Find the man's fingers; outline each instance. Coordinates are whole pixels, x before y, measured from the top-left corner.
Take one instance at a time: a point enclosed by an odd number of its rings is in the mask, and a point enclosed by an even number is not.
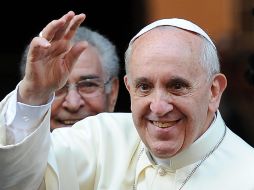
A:
[[[82,13],[83,14],[76,15],[71,21],[69,25],[67,31],[66,29],[65,39],[69,40],[74,36],[76,31],[83,21],[85,20],[86,16],[86,15]]]
[[[38,37],[34,37],[30,44],[29,53],[28,51],[27,58],[28,60],[33,62],[37,60],[34,59],[40,59],[42,55],[45,51],[43,51],[43,49],[46,50],[52,45],[44,38]]]
[[[74,12],[71,11],[70,13],[66,15],[65,15],[64,19],[66,20],[65,24],[60,28],[58,28],[60,29],[56,31],[53,37],[53,40],[57,41],[58,40],[64,37],[66,33],[66,31],[68,28],[71,22],[76,16],[75,14],[73,17],[69,17],[71,16],[69,14]]]
[[[69,11],[68,13],[63,16],[59,19],[51,21],[41,32],[41,36],[50,42],[50,41],[55,40],[55,37],[57,33],[59,33],[58,34],[57,38],[60,39],[65,33],[65,31],[72,19],[74,18],[75,14],[73,11]]]
[[[86,48],[88,45],[88,43],[84,41],[82,42],[80,42],[74,45],[70,50],[65,56],[64,58],[65,60],[66,65],[71,71],[71,69],[74,65],[81,54]]]

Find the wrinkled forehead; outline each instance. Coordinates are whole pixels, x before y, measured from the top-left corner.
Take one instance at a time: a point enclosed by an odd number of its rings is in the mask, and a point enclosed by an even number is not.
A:
[[[158,20],[148,25],[139,31],[131,40],[129,44],[130,45],[139,37],[149,31],[160,26],[170,26],[185,30],[193,32],[198,34],[202,36],[210,42],[215,49],[217,49],[216,48],[213,42],[210,37],[209,37],[205,31],[195,24],[187,20],[176,18],[172,18],[170,19],[166,19]]]

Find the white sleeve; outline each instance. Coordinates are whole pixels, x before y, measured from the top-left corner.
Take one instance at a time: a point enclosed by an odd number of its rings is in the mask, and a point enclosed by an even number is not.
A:
[[[10,144],[14,144],[18,143],[33,132],[38,126],[38,124],[50,108],[50,106],[53,100],[53,97],[46,105],[36,106],[32,106],[17,102],[17,97],[18,87],[17,87],[12,95],[9,100],[6,112],[4,118],[5,116],[6,128],[6,145]]]
[[[40,185],[43,184],[43,179],[47,164],[47,160],[50,147],[50,103],[42,106],[31,106],[20,103],[17,102],[17,87],[15,90],[5,97],[5,99],[0,102],[0,166],[1,170],[0,175],[0,190],[8,190],[17,189],[21,190],[34,189],[34,190],[39,189]]]

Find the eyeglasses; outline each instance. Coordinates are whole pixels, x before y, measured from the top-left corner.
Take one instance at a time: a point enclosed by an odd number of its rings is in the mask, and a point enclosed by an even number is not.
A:
[[[65,84],[65,86],[55,92],[56,99],[57,98],[61,98],[65,97],[68,93],[69,91],[74,89],[83,97],[94,97],[98,96],[102,94],[105,88],[110,82],[112,80],[111,76],[106,82],[104,82],[100,79],[89,79],[81,80],[76,83],[73,84],[69,83]]]

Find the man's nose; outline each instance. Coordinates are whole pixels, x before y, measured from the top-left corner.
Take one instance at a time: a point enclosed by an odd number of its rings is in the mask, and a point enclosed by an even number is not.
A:
[[[150,105],[150,108],[153,113],[159,116],[162,116],[173,110],[172,97],[167,93],[160,90],[156,91],[155,91],[152,97]]]
[[[72,88],[71,90],[70,88],[66,95],[65,99],[63,103],[63,107],[64,107],[70,111],[74,112],[78,110],[84,105],[84,101],[82,97],[79,93],[76,88]]]

